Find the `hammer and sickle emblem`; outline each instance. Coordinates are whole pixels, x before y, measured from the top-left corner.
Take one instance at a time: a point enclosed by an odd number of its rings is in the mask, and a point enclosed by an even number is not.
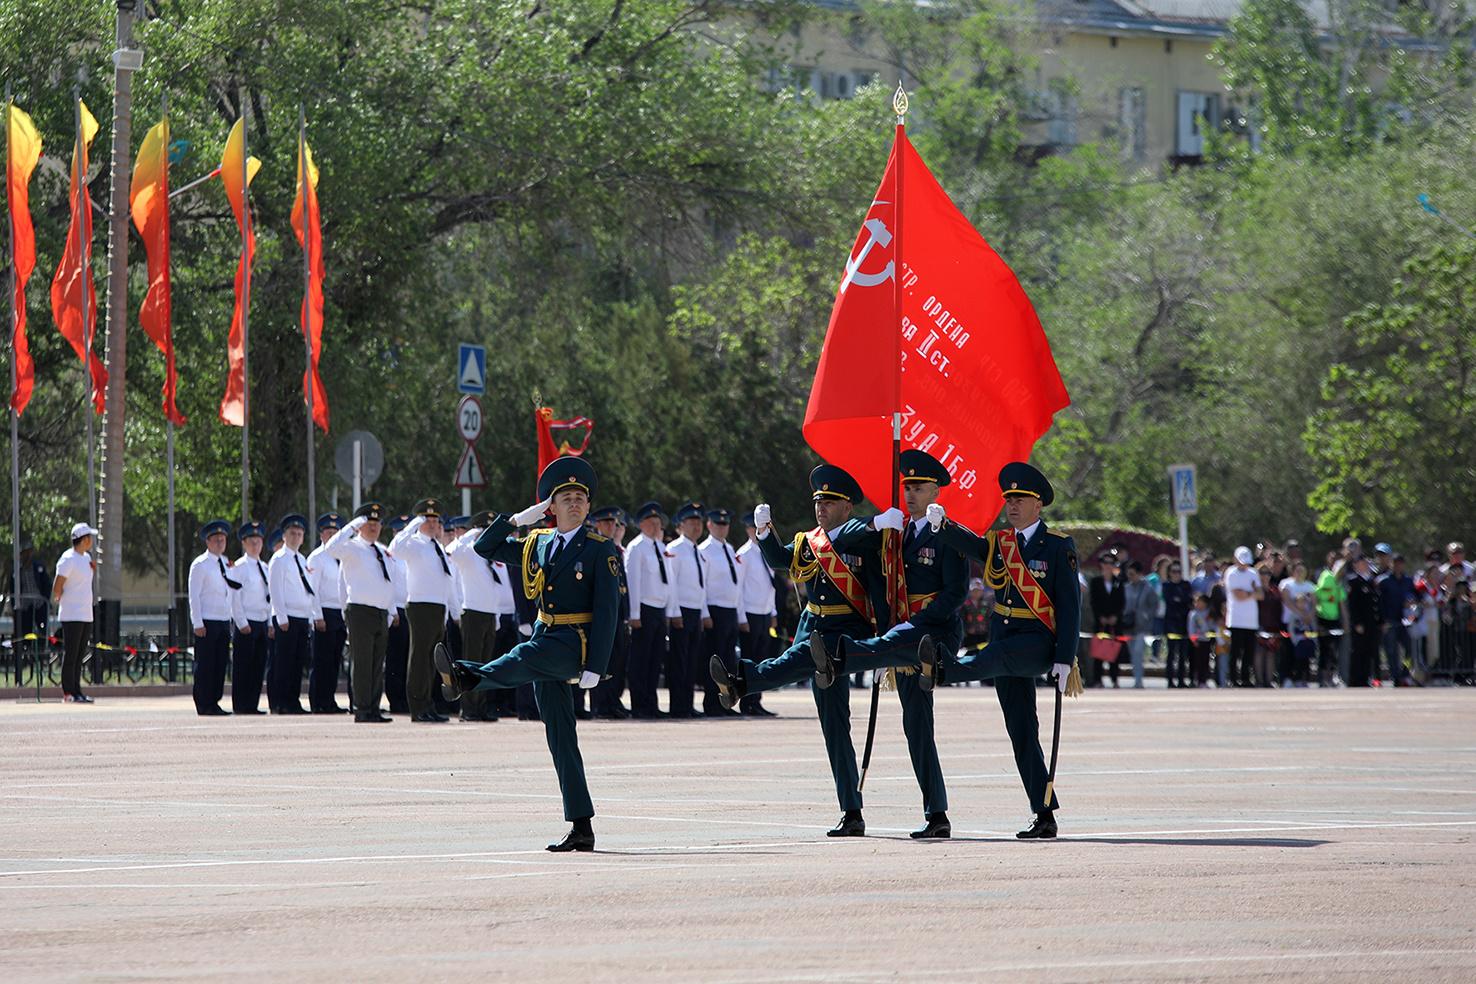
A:
[[[864,287],[877,286],[891,279],[894,274],[894,262],[889,260],[881,272],[870,274],[860,272],[860,267],[874,246],[887,247],[894,237],[881,219],[872,218],[865,221],[863,226],[868,235],[868,240],[854,260],[848,258],[846,265],[846,275],[839,288],[842,294],[852,282]]]

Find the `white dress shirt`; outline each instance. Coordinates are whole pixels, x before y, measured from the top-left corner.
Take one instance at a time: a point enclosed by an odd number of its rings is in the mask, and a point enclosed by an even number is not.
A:
[[[671,561],[667,558],[664,544],[640,533],[625,549],[625,559],[628,593],[631,603],[631,618],[640,618],[640,607],[644,605],[665,610],[670,600],[670,573]]]
[[[393,610],[394,588],[387,551],[376,543],[367,542],[357,534],[367,520],[363,517],[357,517],[338,531],[322,548],[323,561],[337,564],[344,587],[343,603],[381,609],[390,614]]]
[[[232,616],[237,628],[246,629],[249,622],[265,623],[271,619],[267,565],[261,561],[244,555],[231,566],[232,578],[242,585],[241,589],[231,591]]]
[[[742,599],[742,578],[741,563],[732,547],[725,541],[709,536],[697,547],[705,560],[706,598],[707,606],[733,609],[738,612],[738,624],[745,625],[747,621],[740,603]]]
[[[326,543],[320,545],[308,555],[305,562],[308,570],[308,577],[317,598],[319,608],[330,608],[341,609],[343,603],[342,592],[339,579],[339,560],[326,552]]]
[[[390,553],[388,557],[393,591],[392,614],[399,610],[403,610],[408,600],[408,568],[404,561]]]
[[[277,550],[269,564],[268,571],[272,600],[272,616],[281,627],[287,627],[289,616],[315,620],[322,619],[321,608],[314,595],[309,592],[307,581],[307,568],[299,554],[284,545]]]
[[[682,535],[667,546],[665,561],[672,588],[667,606],[667,617],[682,617],[682,608],[699,610],[703,619],[710,618],[705,588],[709,577],[709,568],[696,543]]]
[[[456,584],[450,561],[438,542],[419,532],[424,521],[422,517],[415,517],[391,542],[389,550],[406,563],[409,603],[428,603],[444,605],[453,619],[460,619],[460,609],[456,593]]]
[[[756,543],[751,540],[737,550],[737,556],[743,561],[740,573],[742,584],[742,603],[741,610],[747,613],[777,615],[775,588],[773,584],[773,572],[764,559]]]
[[[231,621],[233,616],[233,605],[230,595],[235,591],[230,586],[230,582],[239,583],[226,565],[223,556],[206,551],[194,559],[190,567],[188,578],[188,596],[193,628],[202,629],[205,621]]]
[[[508,575],[505,564],[492,564],[473,549],[483,530],[473,529],[461,535],[446,548],[446,554],[453,561],[461,579],[464,609],[489,614],[513,613],[511,592],[507,590]],[[505,612],[500,595],[507,593],[507,605]]]

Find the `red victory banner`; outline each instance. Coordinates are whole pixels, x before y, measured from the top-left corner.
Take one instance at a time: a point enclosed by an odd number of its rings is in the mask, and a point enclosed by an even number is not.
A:
[[[35,240],[28,195],[30,177],[41,155],[42,141],[29,116],[9,102],[7,106],[6,184],[13,266],[13,354],[15,378],[10,404],[17,415],[23,412],[32,394],[34,382],[34,365],[29,351],[26,333],[26,306],[24,289],[35,267]]]
[[[148,289],[139,314],[140,324],[165,356],[166,367],[162,406],[166,419],[178,426],[187,421],[175,404],[176,390],[175,355],[172,340],[172,304],[171,300],[168,159],[170,130],[167,117],[148,132],[138,153],[130,190],[131,215],[145,245],[147,255]]]
[[[228,357],[229,369],[226,391],[219,408],[219,419],[228,425],[245,426],[245,323],[255,245],[254,228],[245,199],[245,189],[261,165],[255,158],[246,159],[243,123],[240,119],[231,130],[222,160],[220,174],[245,244],[235,278],[235,305],[228,340]]]
[[[70,220],[63,255],[51,285],[51,302],[54,321],[79,358],[89,364],[95,411],[101,415],[105,408],[108,373],[92,350],[95,329],[97,304],[91,264],[92,242],[92,204],[86,182],[89,147],[98,130],[98,124],[80,98],[77,103],[80,126],[73,152],[70,180]]]
[[[567,420],[554,420],[551,408],[542,407],[536,410],[539,456],[538,474],[542,474],[544,468],[558,458],[566,455],[581,456],[587,448],[592,434],[593,421],[582,416]],[[581,439],[577,447],[570,443],[571,439]],[[582,440],[577,433],[582,430]]]
[[[850,255],[835,301],[804,420],[804,438],[827,461],[851,472],[874,505],[892,504],[898,479],[893,469],[893,413],[901,413],[901,447],[924,450],[940,461],[954,478],[939,497],[953,519],[980,529],[991,526],[1002,506],[996,475],[1006,462],[1025,459],[1069,399],[1038,317],[1018,280],[937,183],[899,125],[886,170]]]
[[[297,193],[292,209],[291,221],[299,242],[307,255],[307,284],[301,315],[302,328],[311,352],[310,364],[304,375],[304,401],[310,402],[314,422],[327,433],[329,427],[329,412],[325,389],[319,371],[324,304],[322,291],[323,269],[322,247],[317,190],[319,173],[305,139],[300,137],[298,160]]]

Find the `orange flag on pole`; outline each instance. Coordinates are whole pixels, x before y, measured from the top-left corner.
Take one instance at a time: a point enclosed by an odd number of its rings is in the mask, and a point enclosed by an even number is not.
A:
[[[6,169],[7,203],[10,221],[14,288],[12,297],[14,321],[13,352],[15,382],[10,404],[18,415],[23,412],[32,394],[34,382],[34,364],[29,352],[26,334],[26,308],[24,290],[35,265],[35,240],[28,199],[29,181],[40,156],[42,141],[29,116],[9,102],[7,106],[7,146]]]
[[[307,288],[302,306],[301,325],[311,352],[310,364],[304,375],[304,401],[308,403],[310,386],[313,421],[327,433],[329,427],[329,413],[325,389],[319,371],[324,304],[322,291],[323,265],[319,208],[316,190],[319,174],[305,139],[300,139],[298,159],[297,194],[291,213],[291,221],[299,241],[307,255],[308,265]]]
[[[70,220],[63,256],[51,284],[51,302],[53,317],[60,332],[70,343],[79,358],[89,362],[94,410],[100,415],[105,410],[108,373],[93,351],[97,305],[91,262],[92,246],[92,204],[86,182],[88,166],[88,149],[99,128],[97,122],[80,98],[78,104],[80,128],[73,151],[69,194]]]
[[[1003,505],[995,478],[1003,464],[1025,458],[1069,399],[1041,324],[1019,281],[941,188],[899,126],[887,168],[852,250],[833,307],[804,422],[804,437],[817,454],[852,473],[874,505],[889,504],[898,479],[892,468],[893,413],[902,413],[901,447],[922,449],[937,458],[955,479],[938,498],[953,519],[979,529],[991,525]],[[903,256],[896,255],[899,238],[905,243]]]
[[[170,130],[167,117],[148,132],[138,153],[130,190],[130,204],[133,221],[144,241],[148,260],[148,289],[139,313],[140,324],[165,356],[166,368],[162,408],[167,419],[179,427],[187,421],[176,407],[176,378],[175,357],[172,339],[172,307],[170,269],[170,246],[168,164]]]
[[[256,158],[245,159],[245,141],[242,121],[238,120],[231,130],[222,160],[220,173],[245,244],[235,278],[235,305],[228,340],[228,358],[229,368],[226,391],[219,409],[219,419],[228,425],[245,426],[245,322],[255,245],[254,228],[245,199],[245,189],[261,165]]]

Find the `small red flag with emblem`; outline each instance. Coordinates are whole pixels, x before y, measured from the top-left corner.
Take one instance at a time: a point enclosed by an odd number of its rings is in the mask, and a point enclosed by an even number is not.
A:
[[[105,411],[108,372],[92,350],[95,331],[97,304],[91,263],[92,247],[92,203],[86,181],[89,147],[99,128],[97,122],[80,98],[77,105],[80,128],[73,150],[69,191],[70,219],[63,254],[53,279],[50,292],[53,317],[60,332],[70,343],[74,351],[89,366],[95,411],[100,414]]]

